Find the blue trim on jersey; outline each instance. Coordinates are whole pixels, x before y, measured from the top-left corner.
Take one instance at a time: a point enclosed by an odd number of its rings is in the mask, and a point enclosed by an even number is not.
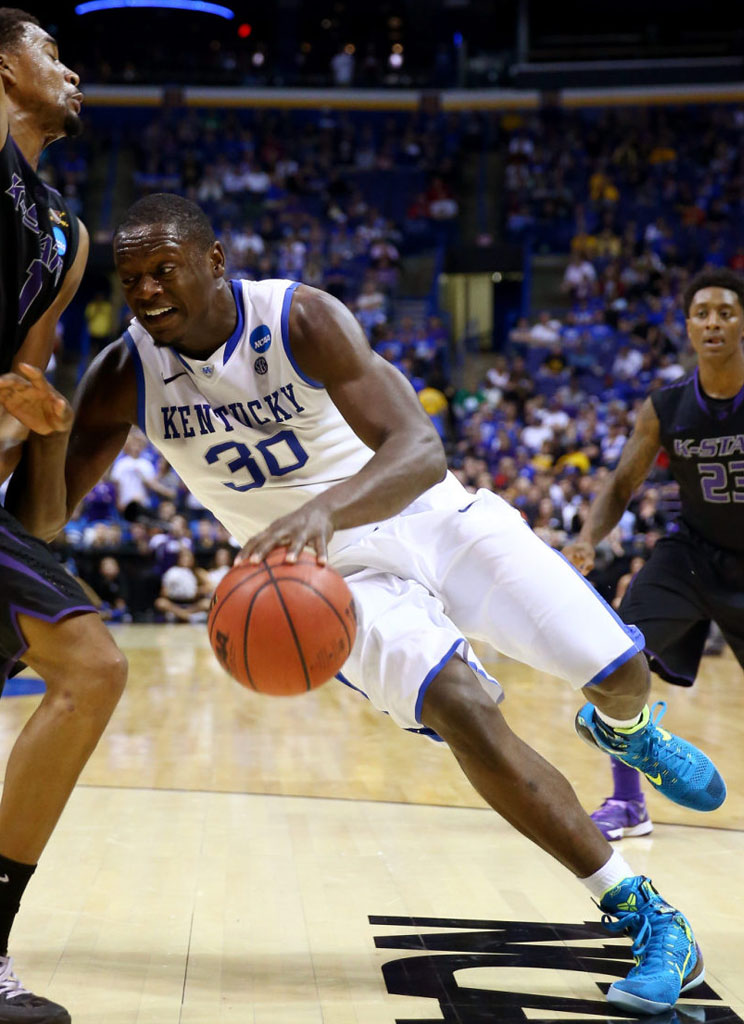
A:
[[[588,681],[584,686],[589,687],[597,685],[603,681],[607,677],[617,668],[639,653],[638,648],[634,645],[629,648]]]
[[[504,696],[503,689],[495,678],[483,669],[478,666],[475,662],[465,658],[466,663],[476,675],[480,676],[487,681],[501,689],[501,700]]]
[[[645,638],[642,632],[636,626],[625,623],[611,606],[607,603],[590,583],[579,571],[560,551],[554,552],[567,564],[583,583],[587,587],[592,590],[593,594],[604,606],[632,642],[632,646],[620,655],[588,681],[584,686],[593,686],[599,683],[618,667],[637,653],[643,652],[645,647]]]
[[[421,713],[423,701],[427,690],[430,685],[446,663],[457,653],[457,650],[464,640],[461,638],[454,642],[450,648],[437,664],[428,672],[420,687],[415,707],[415,717],[418,722],[421,722]]]
[[[365,699],[369,699],[367,695],[364,691],[357,687],[353,684],[344,676],[342,672],[338,672],[335,677],[338,680],[348,687],[365,697]]]
[[[309,377],[301,371],[296,362],[290,346],[289,337],[289,317],[292,300],[295,291],[300,282],[294,282],[287,287],[283,301],[281,317],[281,329],[283,346],[286,354],[294,370],[303,381],[312,387],[318,389],[323,389],[323,384]]]
[[[416,729],[414,728],[405,728],[404,730],[414,734],[423,735],[437,742],[443,742],[442,740],[434,730],[427,728]],[[359,694],[369,701],[370,699],[364,691],[350,682],[340,671],[334,678]],[[389,712],[381,709],[375,709],[382,711],[380,712],[389,716]]]
[[[138,350],[130,331],[126,330],[123,336],[133,360],[135,371],[137,387],[137,412],[138,424],[141,430],[146,434],[145,381],[145,377],[141,358]]]
[[[239,280],[230,280],[230,284],[237,311],[237,324],[235,330],[226,343],[223,359],[223,365],[225,365],[233,354],[244,331],[244,326],[245,320],[242,287]]]
[[[625,623],[611,606],[602,597],[592,585],[566,557],[559,551],[552,549],[571,569],[575,573],[585,586],[589,588],[593,594],[604,606],[627,635],[636,643],[640,640],[639,651],[643,650],[645,643],[645,639],[642,633],[636,626]]]
[[[186,360],[179,352],[174,349],[170,349],[173,353],[186,370],[194,376],[194,371]]]

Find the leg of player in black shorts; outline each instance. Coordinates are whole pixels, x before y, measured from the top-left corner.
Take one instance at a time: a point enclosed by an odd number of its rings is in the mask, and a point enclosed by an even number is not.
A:
[[[682,686],[691,686],[695,681],[713,615],[708,603],[708,590],[701,575],[700,559],[689,539],[672,536],[659,540],[647,562],[633,580],[619,608],[620,618],[635,625],[644,633],[646,654],[651,669],[665,681]],[[605,837],[611,841],[648,834],[653,829],[642,788],[642,777],[636,770],[611,757],[613,792],[591,816]]]
[[[7,956],[8,937],[24,890],[81,771],[97,743],[122,692],[126,678],[126,661],[82,590],[43,543],[25,533],[12,517],[0,508],[0,660],[4,680],[21,658],[46,682],[46,694],[18,737],[8,760],[0,808],[0,1020],[70,1022],[66,1010],[24,991],[12,974],[12,962]]]

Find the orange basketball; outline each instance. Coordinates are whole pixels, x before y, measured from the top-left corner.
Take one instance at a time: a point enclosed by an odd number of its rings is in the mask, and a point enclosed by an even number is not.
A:
[[[303,550],[295,564],[284,563],[284,548],[273,550],[261,564],[240,563],[226,574],[216,589],[208,615],[208,628],[210,643],[223,668],[245,687],[267,694],[281,696],[299,694],[320,686],[336,674],[349,656],[356,636],[356,618],[352,595],[343,578],[332,568],[318,564],[315,555]]]

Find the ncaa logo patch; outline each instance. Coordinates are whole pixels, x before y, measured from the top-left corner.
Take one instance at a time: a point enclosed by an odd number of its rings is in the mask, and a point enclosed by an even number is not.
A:
[[[271,344],[272,339],[269,327],[265,324],[261,324],[252,331],[249,337],[249,343],[254,351],[260,353],[267,351]]]
[[[214,374],[214,368],[211,364],[201,367],[201,371],[205,376],[210,377]]]
[[[61,229],[61,228],[55,225],[52,229],[57,251],[60,257],[64,256],[67,250],[68,245],[66,235]]]
[[[259,357],[254,364],[254,368],[257,373],[262,375],[267,373],[268,369],[268,363],[264,357]]]

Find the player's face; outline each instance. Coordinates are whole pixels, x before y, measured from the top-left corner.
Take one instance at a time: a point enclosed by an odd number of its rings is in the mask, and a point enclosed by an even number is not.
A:
[[[32,24],[25,24],[20,44],[5,56],[13,75],[14,95],[17,104],[23,112],[32,115],[39,128],[44,132],[47,142],[65,136],[74,136],[80,133],[82,125],[79,117],[83,96],[78,87],[80,77],[60,61],[56,42],[43,28]]]
[[[217,242],[206,252],[194,244],[181,240],[176,225],[159,225],[139,228],[117,237],[114,254],[116,268],[128,305],[148,332],[157,346],[182,347],[185,353],[195,354],[208,347],[216,326],[219,284],[224,274],[224,252]]]
[[[744,334],[744,312],[735,291],[720,287],[708,287],[695,292],[686,323],[689,337],[695,351],[701,359],[723,359],[741,351],[742,338]]]

